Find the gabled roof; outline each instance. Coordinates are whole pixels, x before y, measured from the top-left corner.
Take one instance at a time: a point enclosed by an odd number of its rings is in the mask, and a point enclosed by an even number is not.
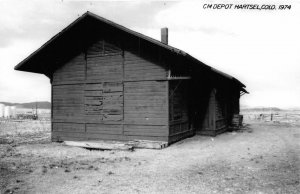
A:
[[[127,33],[149,42],[167,50],[182,56],[194,62],[195,63],[199,63],[199,65],[205,66],[215,73],[227,79],[231,80],[241,87],[241,90],[244,90],[245,85],[238,80],[231,76],[213,68],[205,64],[193,57],[187,53],[181,50],[166,44],[147,36],[129,29],[123,26],[106,19],[90,12],[87,12],[84,14],[69,25],[64,29],[49,40],[38,49],[22,61],[17,65],[15,66],[15,70],[25,71],[39,73],[44,73],[39,66],[43,63],[43,56],[47,56],[51,55],[49,50],[57,44],[60,40],[58,39],[65,39],[66,34],[74,31],[74,28],[78,26],[81,21],[93,19],[106,24]],[[47,54],[48,51],[48,55]]]

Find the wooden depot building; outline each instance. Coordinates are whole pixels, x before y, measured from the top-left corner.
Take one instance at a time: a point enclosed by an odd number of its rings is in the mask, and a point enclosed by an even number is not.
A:
[[[171,143],[196,134],[215,135],[225,131],[231,123],[234,115],[239,114],[239,100],[241,95],[248,92],[240,81],[205,64],[183,51],[168,45],[168,28],[161,29],[163,38],[161,42],[136,32],[89,12],[87,12],[72,23],[20,63],[14,68],[17,70],[45,74],[51,81],[52,119],[52,141],[60,141],[115,140],[119,141],[138,140],[146,140],[161,141]]]

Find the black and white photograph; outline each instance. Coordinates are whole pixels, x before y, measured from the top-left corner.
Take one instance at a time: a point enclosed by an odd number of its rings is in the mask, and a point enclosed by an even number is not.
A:
[[[123,194],[267,194],[300,194],[300,0],[277,1],[273,0],[139,0],[0,0],[0,194],[25,193],[62,194]]]

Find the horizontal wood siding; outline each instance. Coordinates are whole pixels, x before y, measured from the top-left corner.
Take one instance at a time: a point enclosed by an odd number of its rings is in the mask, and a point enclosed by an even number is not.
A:
[[[124,87],[124,104],[125,102],[124,111],[124,119],[125,117],[124,124],[153,125],[166,125],[168,121],[167,118],[167,106],[166,101],[167,103],[166,94],[166,81],[141,81],[139,82],[125,82]]]
[[[130,52],[125,52],[124,55],[125,55],[124,72],[124,76],[126,81],[143,80],[149,80],[166,79],[167,73],[166,69],[163,66],[145,59],[137,55]]]
[[[122,126],[117,124],[116,125],[100,124],[86,124],[86,132],[89,133],[107,134],[111,134],[118,135],[122,134]]]
[[[109,43],[102,40],[100,40],[92,45],[87,51],[87,68],[86,72],[87,76],[87,82],[105,82],[122,81],[123,77],[123,66],[122,68],[123,63],[122,50],[117,47]]]
[[[168,140],[168,131],[167,98],[166,94],[167,88],[167,81],[140,81],[138,82],[125,82],[124,85],[124,135],[134,138],[139,137],[138,139],[148,139],[152,140],[154,136],[155,137],[161,137],[157,139],[165,138],[163,139]]]
[[[122,60],[123,60],[121,55],[117,55],[113,56],[105,56],[101,57],[87,58],[87,81],[90,82],[98,81],[99,82],[104,82],[121,81],[122,79]]]
[[[85,140],[84,107],[84,92],[85,70],[85,54],[81,53],[62,66],[53,73],[52,92],[52,135],[52,141],[77,140]]]
[[[122,135],[123,132],[122,125],[118,124],[114,125],[104,124],[96,124],[74,123],[53,123],[52,140],[55,141],[76,140],[124,140],[124,137]]]
[[[86,139],[89,140],[124,140],[123,133],[123,129],[121,124],[110,124],[104,123],[106,124],[86,124]]]
[[[53,86],[53,111],[53,121],[56,122],[84,122],[84,85],[82,84],[76,84],[74,85],[57,85]]]
[[[129,52],[124,53],[118,47],[100,39],[87,49],[86,53],[76,57],[54,73],[53,92],[53,126],[52,139],[56,141],[71,140],[137,140],[135,139],[162,141],[168,141],[168,136],[169,132],[168,125],[167,81],[152,81],[157,79],[161,80],[166,78],[166,70],[159,65],[151,62]]]
[[[167,126],[162,125],[158,126],[148,125],[125,125],[124,128],[124,134],[128,136],[136,135],[137,136],[168,136],[168,131]]]
[[[53,80],[52,84],[54,85],[71,84],[78,83],[82,83],[85,79],[85,54],[83,53],[81,53],[69,61],[58,69],[53,73]]]
[[[52,141],[57,141],[72,140],[84,140],[85,138],[85,126],[82,122],[81,124],[75,123],[58,123],[52,122],[52,133],[51,135]]]

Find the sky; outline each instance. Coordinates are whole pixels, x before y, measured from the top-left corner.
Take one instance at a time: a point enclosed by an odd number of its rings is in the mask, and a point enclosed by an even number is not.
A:
[[[269,0],[225,0],[145,1],[101,1],[63,0],[0,0],[0,101],[15,102],[50,101],[50,81],[46,76],[32,73],[15,71],[14,67],[43,44],[88,10],[98,15],[153,38],[160,40],[160,28],[169,27],[169,45],[185,51],[206,64],[233,76],[245,84],[250,94],[241,96],[241,105],[250,107],[269,106],[283,108],[300,107],[300,0],[273,1]],[[266,10],[204,9],[203,4],[269,4],[277,6],[283,4],[292,6],[290,10]]]

